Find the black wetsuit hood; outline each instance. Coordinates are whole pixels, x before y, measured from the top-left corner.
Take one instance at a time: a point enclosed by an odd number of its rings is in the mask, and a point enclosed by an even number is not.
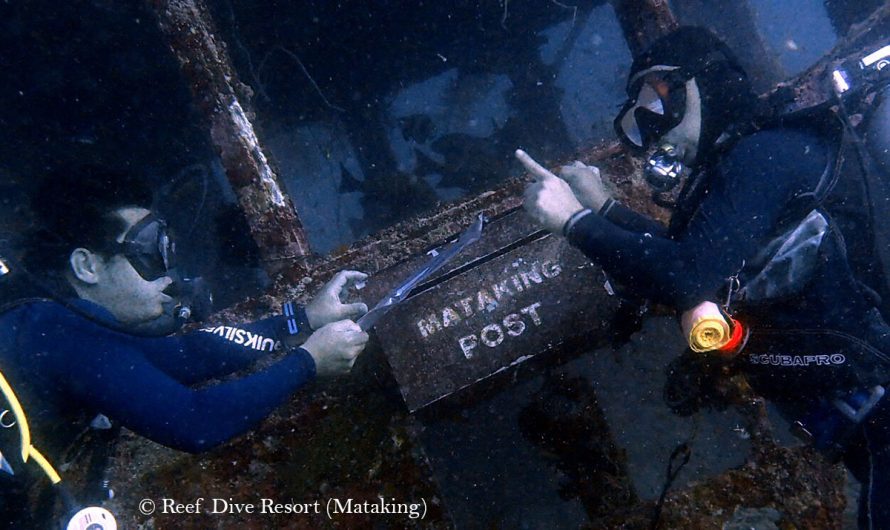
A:
[[[730,49],[713,33],[705,28],[688,26],[683,27],[657,40],[642,54],[634,59],[628,79],[633,79],[638,73],[657,65],[677,66],[687,79],[695,77],[701,97],[703,123],[699,149],[698,162],[704,162],[712,156],[718,139],[724,132],[732,135],[746,128],[754,115],[757,99],[747,75]]]

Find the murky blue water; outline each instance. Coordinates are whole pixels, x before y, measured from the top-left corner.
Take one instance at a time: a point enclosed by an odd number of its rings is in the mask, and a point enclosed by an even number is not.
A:
[[[415,215],[428,213],[440,205],[495,188],[506,178],[520,174],[511,154],[519,146],[545,162],[567,161],[582,149],[613,139],[612,118],[624,98],[624,84],[631,58],[611,4],[591,1],[507,0],[484,2],[256,2],[244,0],[213,0],[208,3],[241,81],[252,88],[257,130],[305,227],[314,253],[325,255]],[[134,166],[146,171],[159,187],[173,183],[161,203],[183,235],[186,265],[214,280],[222,306],[258,292],[267,280],[257,266],[254,248],[188,88],[146,8],[96,0],[70,5],[54,2],[8,2],[0,8],[0,60],[5,82],[0,83],[1,227],[16,229],[28,223],[20,194],[46,168],[86,160]],[[519,528],[573,527],[587,520],[578,500],[559,496],[561,473],[519,432],[517,414],[540,390],[541,378],[524,381],[467,411],[463,421],[429,421],[421,438],[434,465],[445,500],[459,526]],[[632,479],[641,497],[656,498],[667,456],[676,442],[691,435],[691,422],[671,417],[660,401],[657,376],[681,344],[662,321],[653,321],[621,352],[595,351],[560,369],[593,385],[620,444],[628,449]],[[804,70],[834,46],[837,36],[823,2],[816,0],[749,0],[755,26],[784,78]],[[739,464],[747,444],[735,434],[737,419],[728,411],[699,419],[701,451],[680,484]],[[628,409],[642,410],[648,421],[628,421]],[[654,352],[648,345],[672,343]]]

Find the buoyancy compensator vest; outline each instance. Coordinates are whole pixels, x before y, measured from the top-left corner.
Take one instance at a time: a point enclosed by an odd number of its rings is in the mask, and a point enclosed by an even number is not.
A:
[[[876,304],[886,319],[890,314],[890,206],[890,67],[890,44],[886,44],[867,51],[860,57],[845,60],[830,70],[831,85],[836,96],[835,109],[844,126],[840,150],[839,173],[836,190],[826,199],[825,206],[836,220],[847,245],[850,264],[856,277],[876,299]]]

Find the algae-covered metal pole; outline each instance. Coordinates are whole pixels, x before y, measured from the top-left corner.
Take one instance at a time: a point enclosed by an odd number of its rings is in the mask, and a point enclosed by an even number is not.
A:
[[[310,250],[302,225],[291,202],[285,193],[255,133],[244,95],[249,89],[241,84],[229,58],[224,42],[217,36],[208,8],[203,0],[148,0],[148,4],[157,14],[160,28],[179,63],[197,106],[208,122],[212,142],[219,154],[228,179],[237,196],[267,272],[274,274],[294,265],[304,266]]]
[[[732,2],[716,3],[705,0],[675,0],[672,4],[677,17],[682,20],[684,25],[692,25],[707,26],[718,34],[735,54],[747,74],[756,91],[761,92],[770,89],[779,81],[787,77],[783,67],[779,60],[778,51],[769,47],[755,18],[755,11],[747,0]],[[795,45],[793,40],[788,39],[785,45],[790,47]]]
[[[632,56],[636,57],[648,48],[655,40],[677,28],[678,23],[668,4],[668,0],[612,0],[612,4],[620,24]]]

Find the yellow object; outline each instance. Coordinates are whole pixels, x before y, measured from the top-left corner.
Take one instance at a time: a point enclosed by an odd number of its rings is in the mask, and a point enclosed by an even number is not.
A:
[[[705,352],[717,350],[728,343],[731,338],[731,331],[729,323],[721,312],[718,306],[712,302],[704,302],[685,312],[681,317],[681,324],[684,335],[691,349],[696,352]]]
[[[30,446],[30,454],[34,460],[41,468],[45,473],[53,484],[57,484],[62,481],[60,476],[49,462],[34,446]]]
[[[19,401],[12,388],[0,371],[0,391],[6,399],[9,404],[16,419],[16,423],[19,429],[21,441],[21,456],[23,462],[27,462],[29,457],[33,457],[34,460],[38,465],[46,474],[54,485],[61,482],[61,477],[45,457],[31,444],[30,431],[25,413]]]

